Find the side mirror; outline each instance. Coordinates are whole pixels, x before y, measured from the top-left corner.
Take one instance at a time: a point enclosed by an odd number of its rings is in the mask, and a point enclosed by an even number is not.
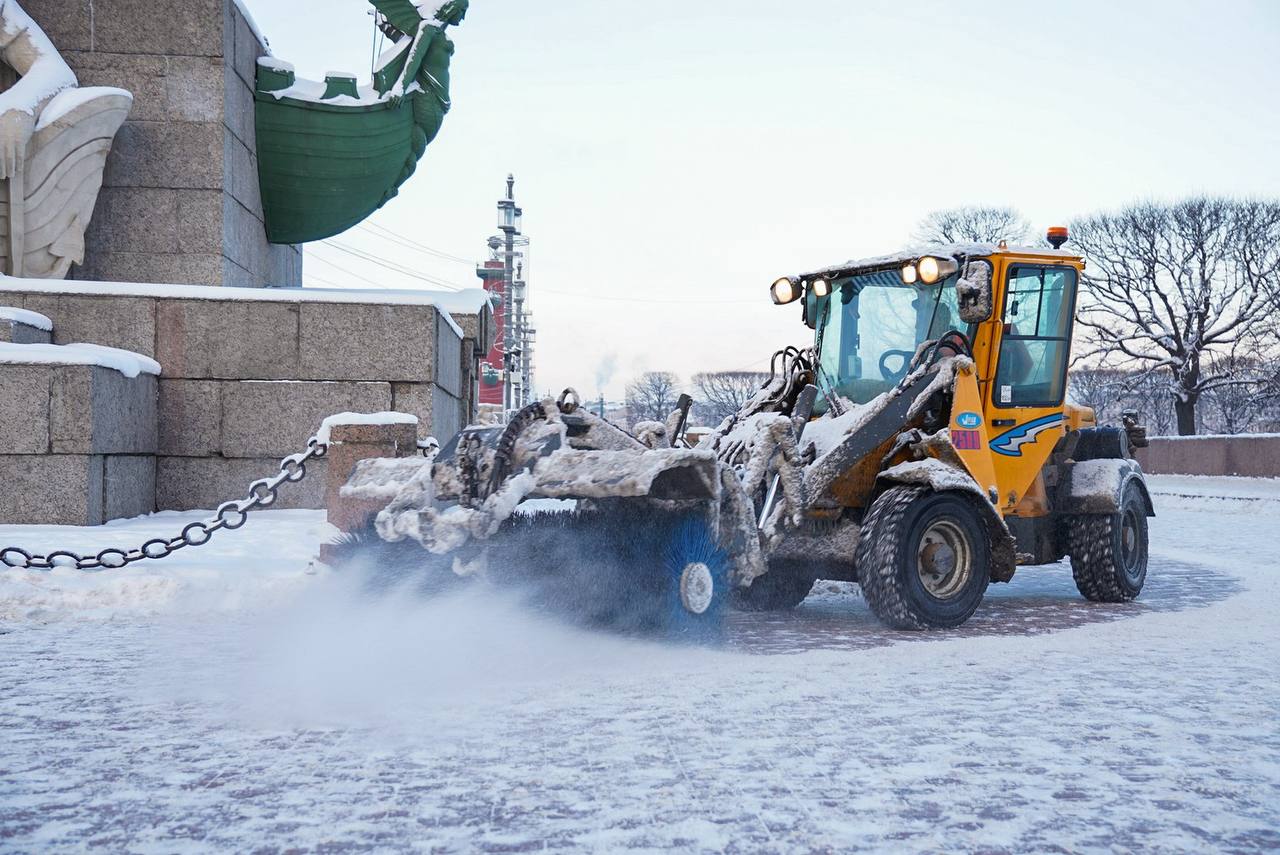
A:
[[[990,320],[993,310],[993,301],[992,282],[993,268],[989,261],[975,260],[967,263],[956,286],[960,319],[967,324],[978,324]]]

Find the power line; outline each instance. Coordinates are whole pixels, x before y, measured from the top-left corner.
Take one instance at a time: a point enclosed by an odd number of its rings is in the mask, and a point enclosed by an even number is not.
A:
[[[742,372],[741,373],[753,372],[756,366],[762,366],[773,359],[773,355],[770,355],[757,360],[749,364],[745,367],[734,369],[730,369],[724,373]]]
[[[345,274],[375,287],[383,287],[381,284],[344,268],[322,256],[313,254],[309,257],[328,265]]]
[[[406,248],[412,249],[440,259],[470,266],[478,264],[475,260],[456,255],[432,248],[420,242],[399,234],[391,230],[373,223],[366,222],[358,224],[357,228]]]
[[[537,293],[568,297],[578,299],[670,305],[716,305],[758,303],[759,298],[709,298],[685,300],[675,300],[568,292],[538,287]],[[418,273],[406,267],[389,262],[357,249],[326,240],[324,244],[362,260],[403,275],[452,290],[461,290],[464,286]],[[319,255],[314,255],[317,259],[346,274],[378,287],[386,286],[352,272]]]
[[[325,244],[345,253],[395,272],[452,290],[463,290],[465,286],[424,273],[414,268],[384,259],[367,251],[326,239]]]
[[[411,249],[419,251],[446,261],[455,261],[459,264],[472,265],[476,264],[475,260],[431,247],[422,242],[395,232],[382,225],[374,223],[360,223],[357,227],[375,236]]]
[[[307,279],[316,282],[323,286],[340,289],[343,287],[309,272],[305,274]]]
[[[400,274],[406,276],[453,291],[463,290],[464,286],[424,274],[408,267],[390,262],[364,251],[329,240],[321,242],[339,251],[366,262]]]
[[[624,297],[577,293],[561,291],[539,287],[536,293],[572,297],[578,299],[592,299],[619,302],[681,304],[742,304],[760,302],[755,298],[714,298],[674,301],[665,299]],[[416,250],[438,258],[470,266],[478,264],[473,260],[450,254],[433,248],[374,223],[367,222],[359,224],[357,228],[367,231],[373,235],[405,248]],[[452,284],[437,280],[427,277],[429,281],[438,281],[442,284]],[[375,258],[369,258],[375,263],[383,263]],[[529,260],[526,256],[526,274]],[[406,272],[403,267],[399,272]]]
[[[736,304],[757,303],[762,302],[757,298],[744,298],[740,299],[726,298],[708,298],[688,300],[670,300],[658,298],[651,298],[616,296],[559,291],[540,287],[536,290],[538,294],[551,294],[572,297],[576,299],[586,299],[625,302],[658,303],[669,305],[678,305]]]

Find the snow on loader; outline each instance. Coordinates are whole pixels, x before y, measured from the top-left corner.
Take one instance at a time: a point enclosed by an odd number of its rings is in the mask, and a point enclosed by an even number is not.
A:
[[[959,627],[978,607],[990,582],[1008,582],[1019,565],[1047,565],[1069,555],[1078,590],[1090,600],[1119,603],[1137,597],[1146,577],[1150,494],[1131,449],[1145,445],[1145,431],[1130,414],[1121,426],[1098,427],[1091,409],[1065,403],[1066,372],[1082,258],[1061,248],[1066,230],[1050,230],[1051,249],[955,244],[857,261],[777,280],[770,290],[775,304],[799,303],[815,344],[775,353],[769,380],[750,401],[692,448],[684,439],[689,399],[664,423],[642,422],[630,433],[578,406],[573,392],[519,410],[505,426],[469,426],[443,448],[433,462],[376,460],[359,463],[343,495],[390,500],[362,547],[389,550],[412,565],[435,555],[435,576],[451,580],[471,575],[536,579],[539,598],[600,623],[681,633],[713,631],[730,603],[747,610],[784,609],[802,601],[817,578],[857,581],[877,618],[894,629]],[[574,499],[570,509],[516,513],[518,504],[531,499]]]

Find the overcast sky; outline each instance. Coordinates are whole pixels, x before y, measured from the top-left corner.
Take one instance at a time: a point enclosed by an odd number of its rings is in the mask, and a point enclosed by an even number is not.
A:
[[[635,0],[474,0],[466,22],[454,32],[453,109],[410,182],[369,222],[451,255],[482,259],[506,173],[514,171],[530,247],[530,290],[539,331],[537,382],[540,392],[574,384],[584,395],[620,397],[626,378],[645,370],[763,369],[773,349],[809,340],[795,307],[773,307],[766,288],[779,275],[899,248],[926,212],[960,204],[1008,204],[1019,208],[1038,228],[1140,198],[1207,193],[1280,197],[1280,1],[968,3],[841,0],[646,2]],[[368,78],[374,29],[363,0],[246,0],[275,52],[309,78],[344,69]],[[312,285],[434,287],[354,258],[334,246],[308,245],[305,280]],[[471,266],[417,252],[358,226],[336,241],[465,288],[477,285]]]

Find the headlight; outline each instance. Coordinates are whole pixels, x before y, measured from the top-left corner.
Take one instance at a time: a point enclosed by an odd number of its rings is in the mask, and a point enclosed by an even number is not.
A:
[[[776,305],[783,305],[794,301],[802,295],[802,289],[798,280],[793,277],[782,277],[775,281],[771,287],[771,298]]]
[[[914,263],[908,263],[902,267],[900,272],[901,278],[904,284],[914,284],[917,280],[917,269]]]
[[[959,268],[955,259],[926,256],[919,260],[918,265],[919,278],[923,283],[931,285],[955,272]]]
[[[831,282],[824,278],[819,277],[814,279],[811,283],[811,289],[815,297],[821,298],[826,297],[831,293]]]

